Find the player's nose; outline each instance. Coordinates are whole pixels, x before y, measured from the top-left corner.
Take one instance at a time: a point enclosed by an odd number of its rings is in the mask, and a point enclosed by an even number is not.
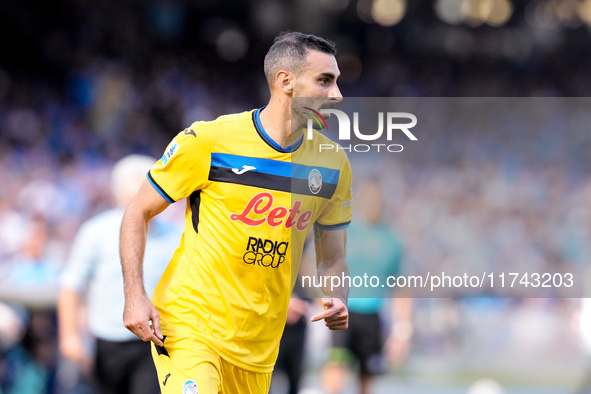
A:
[[[337,84],[335,83],[329,93],[329,98],[331,102],[337,103],[342,101],[343,97]]]

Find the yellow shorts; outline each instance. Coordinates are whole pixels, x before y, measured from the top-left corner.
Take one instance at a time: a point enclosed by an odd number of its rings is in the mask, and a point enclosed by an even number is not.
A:
[[[213,349],[206,344],[195,339],[181,339],[166,337],[163,349],[152,343],[152,354],[157,371],[162,394],[243,394],[247,393],[256,394],[265,394],[269,392],[272,373],[256,373],[239,368],[222,359]]]

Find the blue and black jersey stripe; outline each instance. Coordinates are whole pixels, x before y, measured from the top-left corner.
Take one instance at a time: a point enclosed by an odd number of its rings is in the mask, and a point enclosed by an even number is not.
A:
[[[317,196],[322,198],[331,199],[336,189],[340,174],[339,170],[320,167],[307,166],[300,164],[260,158],[243,156],[221,153],[212,153],[209,180],[243,185],[304,195]],[[312,193],[309,186],[308,176],[313,169],[319,171],[322,178],[322,186],[317,194]]]
[[[147,177],[149,181],[158,193],[170,204],[175,203],[173,202],[177,202],[169,196],[157,183],[153,178],[150,171],[148,171],[147,176]]]
[[[337,230],[341,229],[346,228],[350,225],[351,221],[347,221],[347,222],[340,223],[332,225],[324,225],[317,222],[314,225],[324,230]]]

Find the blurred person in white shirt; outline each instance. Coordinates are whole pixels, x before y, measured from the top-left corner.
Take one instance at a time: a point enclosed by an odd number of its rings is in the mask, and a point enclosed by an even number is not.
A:
[[[117,206],[95,216],[83,223],[72,246],[70,255],[60,281],[60,292],[58,306],[60,353],[86,371],[91,370],[97,390],[102,393],[160,393],[156,372],[151,356],[149,343],[145,343],[124,327],[122,321],[124,305],[123,280],[119,252],[119,232],[124,211],[145,178],[148,170],[157,159],[141,155],[130,155],[119,161],[113,168],[111,178],[111,190]],[[144,264],[144,275],[146,290],[150,297],[180,239],[182,229],[172,223],[155,220],[150,226]],[[95,354],[92,358],[85,345],[85,326],[96,341]]]

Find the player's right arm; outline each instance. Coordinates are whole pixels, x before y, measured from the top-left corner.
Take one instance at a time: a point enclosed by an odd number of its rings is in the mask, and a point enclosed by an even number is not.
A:
[[[124,326],[144,341],[150,340],[161,347],[163,337],[160,329],[159,314],[146,294],[143,281],[143,258],[145,250],[149,225],[152,218],[164,210],[169,204],[154,188],[146,179],[126,210],[122,222],[120,240],[120,251],[124,282],[125,303],[124,316]]]
[[[123,269],[125,298],[124,325],[131,331],[144,341],[152,340],[156,345],[163,346],[158,312],[147,296],[144,287],[142,273],[142,264],[146,243],[149,224],[152,218],[161,212],[170,204],[190,196],[195,191],[204,189],[208,181],[211,158],[211,152],[207,138],[200,122],[196,122],[189,128],[179,133],[167,147],[163,156],[149,171],[148,177],[126,210],[122,224],[120,242],[120,250]]]

